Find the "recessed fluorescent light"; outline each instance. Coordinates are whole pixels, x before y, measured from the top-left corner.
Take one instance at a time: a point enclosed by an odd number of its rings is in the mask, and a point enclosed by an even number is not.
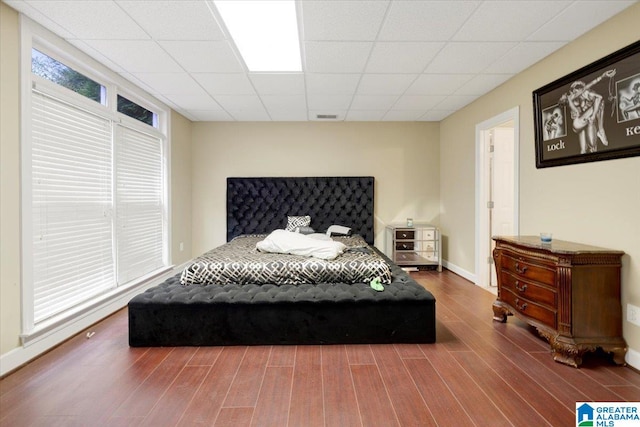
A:
[[[249,70],[254,72],[277,71],[302,71],[296,11],[294,0],[214,0],[215,5]]]

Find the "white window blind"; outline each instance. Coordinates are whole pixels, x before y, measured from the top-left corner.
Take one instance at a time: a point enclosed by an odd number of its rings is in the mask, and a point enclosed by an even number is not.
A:
[[[34,323],[39,322],[115,287],[114,272],[112,208],[112,128],[111,121],[34,90],[32,98],[32,188],[33,238]]]
[[[159,137],[144,133],[131,128],[119,125],[117,128],[115,150],[116,156],[116,196],[117,258],[118,284],[122,284],[156,270],[164,265],[164,255],[163,174],[163,140]]]

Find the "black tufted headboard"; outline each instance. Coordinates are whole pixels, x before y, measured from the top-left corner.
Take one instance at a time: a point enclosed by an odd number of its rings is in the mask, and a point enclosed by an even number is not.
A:
[[[265,234],[279,228],[285,228],[288,216],[311,215],[311,226],[318,232],[325,232],[329,226],[334,224],[352,227],[352,234],[359,234],[370,244],[374,244],[374,177],[255,177],[251,178],[229,177],[227,181],[227,242],[240,234]]]

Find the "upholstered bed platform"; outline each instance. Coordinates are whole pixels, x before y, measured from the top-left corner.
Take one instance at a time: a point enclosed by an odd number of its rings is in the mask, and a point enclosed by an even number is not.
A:
[[[392,276],[391,283],[385,284],[383,291],[376,291],[367,283],[306,283],[293,285],[257,284],[181,284],[179,274],[136,296],[129,303],[129,345],[134,346],[184,346],[377,343],[435,343],[435,297],[373,246],[370,248],[390,265]],[[346,225],[373,245],[373,177],[307,177],[301,178],[229,178],[227,184],[227,241],[241,235],[269,232],[285,226],[287,215],[308,215],[315,219],[310,225],[322,233],[332,224]]]
[[[200,285],[182,286],[178,275],[135,297],[129,304],[129,345],[134,346],[192,346],[237,345],[318,344],[371,343],[430,343],[435,341],[435,298],[397,266],[392,268],[394,280],[381,292],[374,291],[368,284],[266,285]]]

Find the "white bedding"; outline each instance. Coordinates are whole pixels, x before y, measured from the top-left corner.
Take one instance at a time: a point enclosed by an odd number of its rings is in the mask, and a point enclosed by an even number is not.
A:
[[[278,229],[269,234],[264,240],[260,241],[256,244],[256,248],[260,251],[264,252],[296,255],[309,257],[313,257],[326,260],[333,260],[343,253],[346,247],[343,243],[335,241],[323,234],[315,234],[305,235],[280,229]]]

